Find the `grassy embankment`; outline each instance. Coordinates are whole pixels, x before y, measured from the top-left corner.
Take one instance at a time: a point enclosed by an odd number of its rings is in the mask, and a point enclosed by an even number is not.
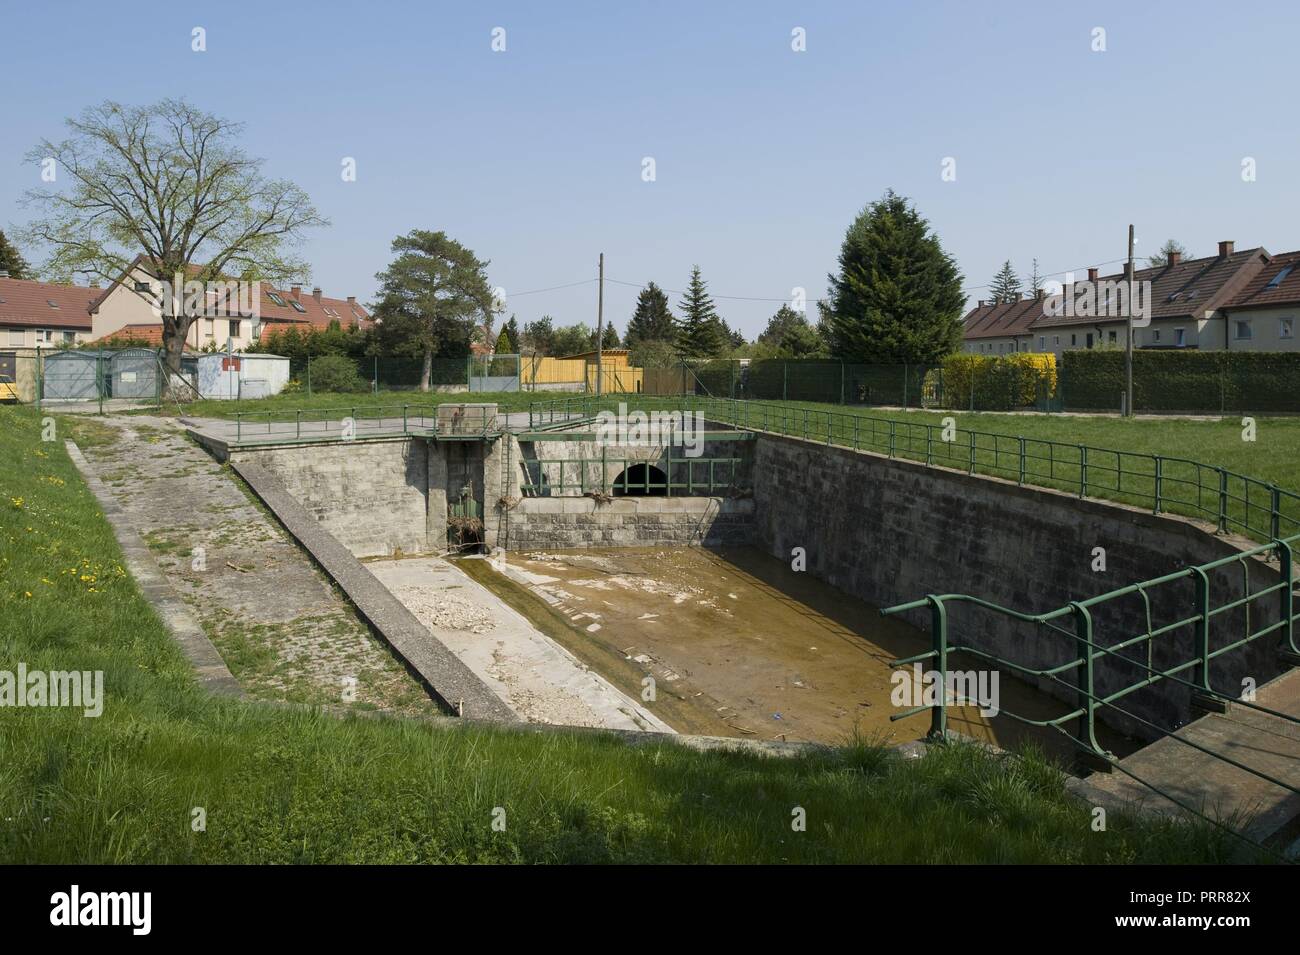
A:
[[[0,670],[103,670],[107,689],[103,715],[93,719],[72,708],[0,707],[0,862],[557,862],[561,861],[834,862],[1208,862],[1232,858],[1238,846],[1215,829],[1110,816],[1107,832],[1093,832],[1089,810],[1066,797],[1059,773],[1039,757],[1002,761],[969,746],[946,747],[925,760],[903,762],[866,743],[794,760],[697,753],[663,743],[635,747],[594,734],[510,732],[470,726],[450,728],[412,721],[349,719],[209,697],[195,687],[189,667],[124,568],[110,529],[60,444],[64,436],[108,440],[87,423],[60,418],[59,441],[42,442],[40,419],[31,408],[0,408]],[[791,830],[793,808],[807,810],[807,831]],[[505,809],[506,831],[493,831],[494,807]],[[196,808],[206,811],[206,832],[191,828]]]

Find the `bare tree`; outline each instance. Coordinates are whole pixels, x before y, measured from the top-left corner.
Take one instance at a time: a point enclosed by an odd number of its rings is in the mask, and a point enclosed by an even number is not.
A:
[[[25,238],[49,250],[41,273],[65,281],[76,275],[113,283],[135,264],[160,282],[173,283],[176,276],[205,283],[231,278],[277,282],[311,277],[307,264],[291,258],[286,250],[300,243],[307,229],[328,224],[317,212],[305,192],[291,182],[263,177],[261,160],[246,155],[237,143],[244,125],[210,115],[181,100],[165,99],[153,105],[134,107],[107,101],[65,121],[71,135],[60,142],[42,141],[29,153],[29,159],[53,170],[53,185],[28,191],[25,202],[41,212],[24,230]],[[124,286],[161,308],[167,365],[178,371],[187,333],[196,315],[178,306],[178,295],[156,302],[152,294],[127,281]]]

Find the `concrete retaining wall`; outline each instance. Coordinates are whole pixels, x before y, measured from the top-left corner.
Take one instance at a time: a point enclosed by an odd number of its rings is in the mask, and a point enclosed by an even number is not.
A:
[[[445,496],[442,503],[442,538],[431,539],[427,508],[429,471],[427,442],[417,438],[354,441],[233,451],[232,462],[257,464],[275,477],[302,507],[355,556],[362,557],[441,550],[445,539]]]
[[[712,546],[736,546],[748,543],[754,519],[754,502],[748,499],[627,497],[602,504],[588,497],[525,498],[508,514],[508,533],[502,535],[509,550],[564,548],[706,544]]]
[[[1027,613],[1040,613],[1129,584],[1236,553],[1250,543],[1221,537],[1193,522],[1010,483],[795,439],[762,435],[756,447],[754,543],[778,557],[790,561],[793,547],[806,549],[808,572],[859,598],[883,606],[941,593],[967,593]],[[950,615],[950,632],[958,640],[1037,669],[1074,659],[1073,641],[1040,625],[1021,625],[972,606],[957,606]],[[1212,686],[1223,692],[1240,693],[1242,677],[1251,676],[1261,685],[1281,670],[1272,651],[1276,641],[1266,637],[1211,664]],[[1167,681],[1124,698],[1118,705],[1168,730],[1189,720],[1189,691]],[[1146,629],[1146,610],[1139,595],[1102,607],[1094,614],[1097,639],[1105,646]],[[1151,613],[1157,628],[1194,612],[1190,580],[1151,592]],[[1145,674],[1140,668],[1109,657],[1097,663],[1097,686],[1102,695]],[[1154,666],[1187,659],[1194,645],[1191,626],[1186,626],[1158,639]],[[1245,615],[1237,610],[1215,618],[1211,646],[1218,647],[1244,634]],[[1243,595],[1242,570],[1230,568],[1212,575],[1215,604]],[[1275,594],[1255,603],[1250,620],[1255,629],[1279,619]],[[1280,580],[1276,569],[1252,560],[1251,586],[1256,591]],[[1135,736],[1152,737],[1153,731],[1110,710],[1106,721]],[[1044,679],[1039,686],[1061,699],[1074,700],[1070,689]],[[1094,547],[1106,548],[1107,572],[1092,572]],[[928,612],[910,618],[928,630]],[[978,667],[969,656],[955,666]]]

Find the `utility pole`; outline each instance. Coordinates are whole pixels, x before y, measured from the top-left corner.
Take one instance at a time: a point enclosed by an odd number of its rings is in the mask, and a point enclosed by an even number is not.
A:
[[[602,378],[603,372],[602,362],[603,354],[603,295],[604,273],[604,257],[602,252],[599,256],[598,307],[598,320],[596,349],[597,365],[595,383],[597,398],[602,396],[603,382]]]
[[[1125,352],[1125,397],[1124,412],[1126,417],[1133,416],[1133,338],[1134,332],[1132,308],[1134,293],[1134,225],[1130,224],[1128,230],[1128,247],[1127,270],[1128,288],[1127,311],[1127,330]]]

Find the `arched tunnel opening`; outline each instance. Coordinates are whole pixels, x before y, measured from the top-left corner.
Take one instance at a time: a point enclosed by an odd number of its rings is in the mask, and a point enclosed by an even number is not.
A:
[[[638,462],[628,467],[615,478],[612,488],[613,496],[667,496],[667,475],[656,466]]]

